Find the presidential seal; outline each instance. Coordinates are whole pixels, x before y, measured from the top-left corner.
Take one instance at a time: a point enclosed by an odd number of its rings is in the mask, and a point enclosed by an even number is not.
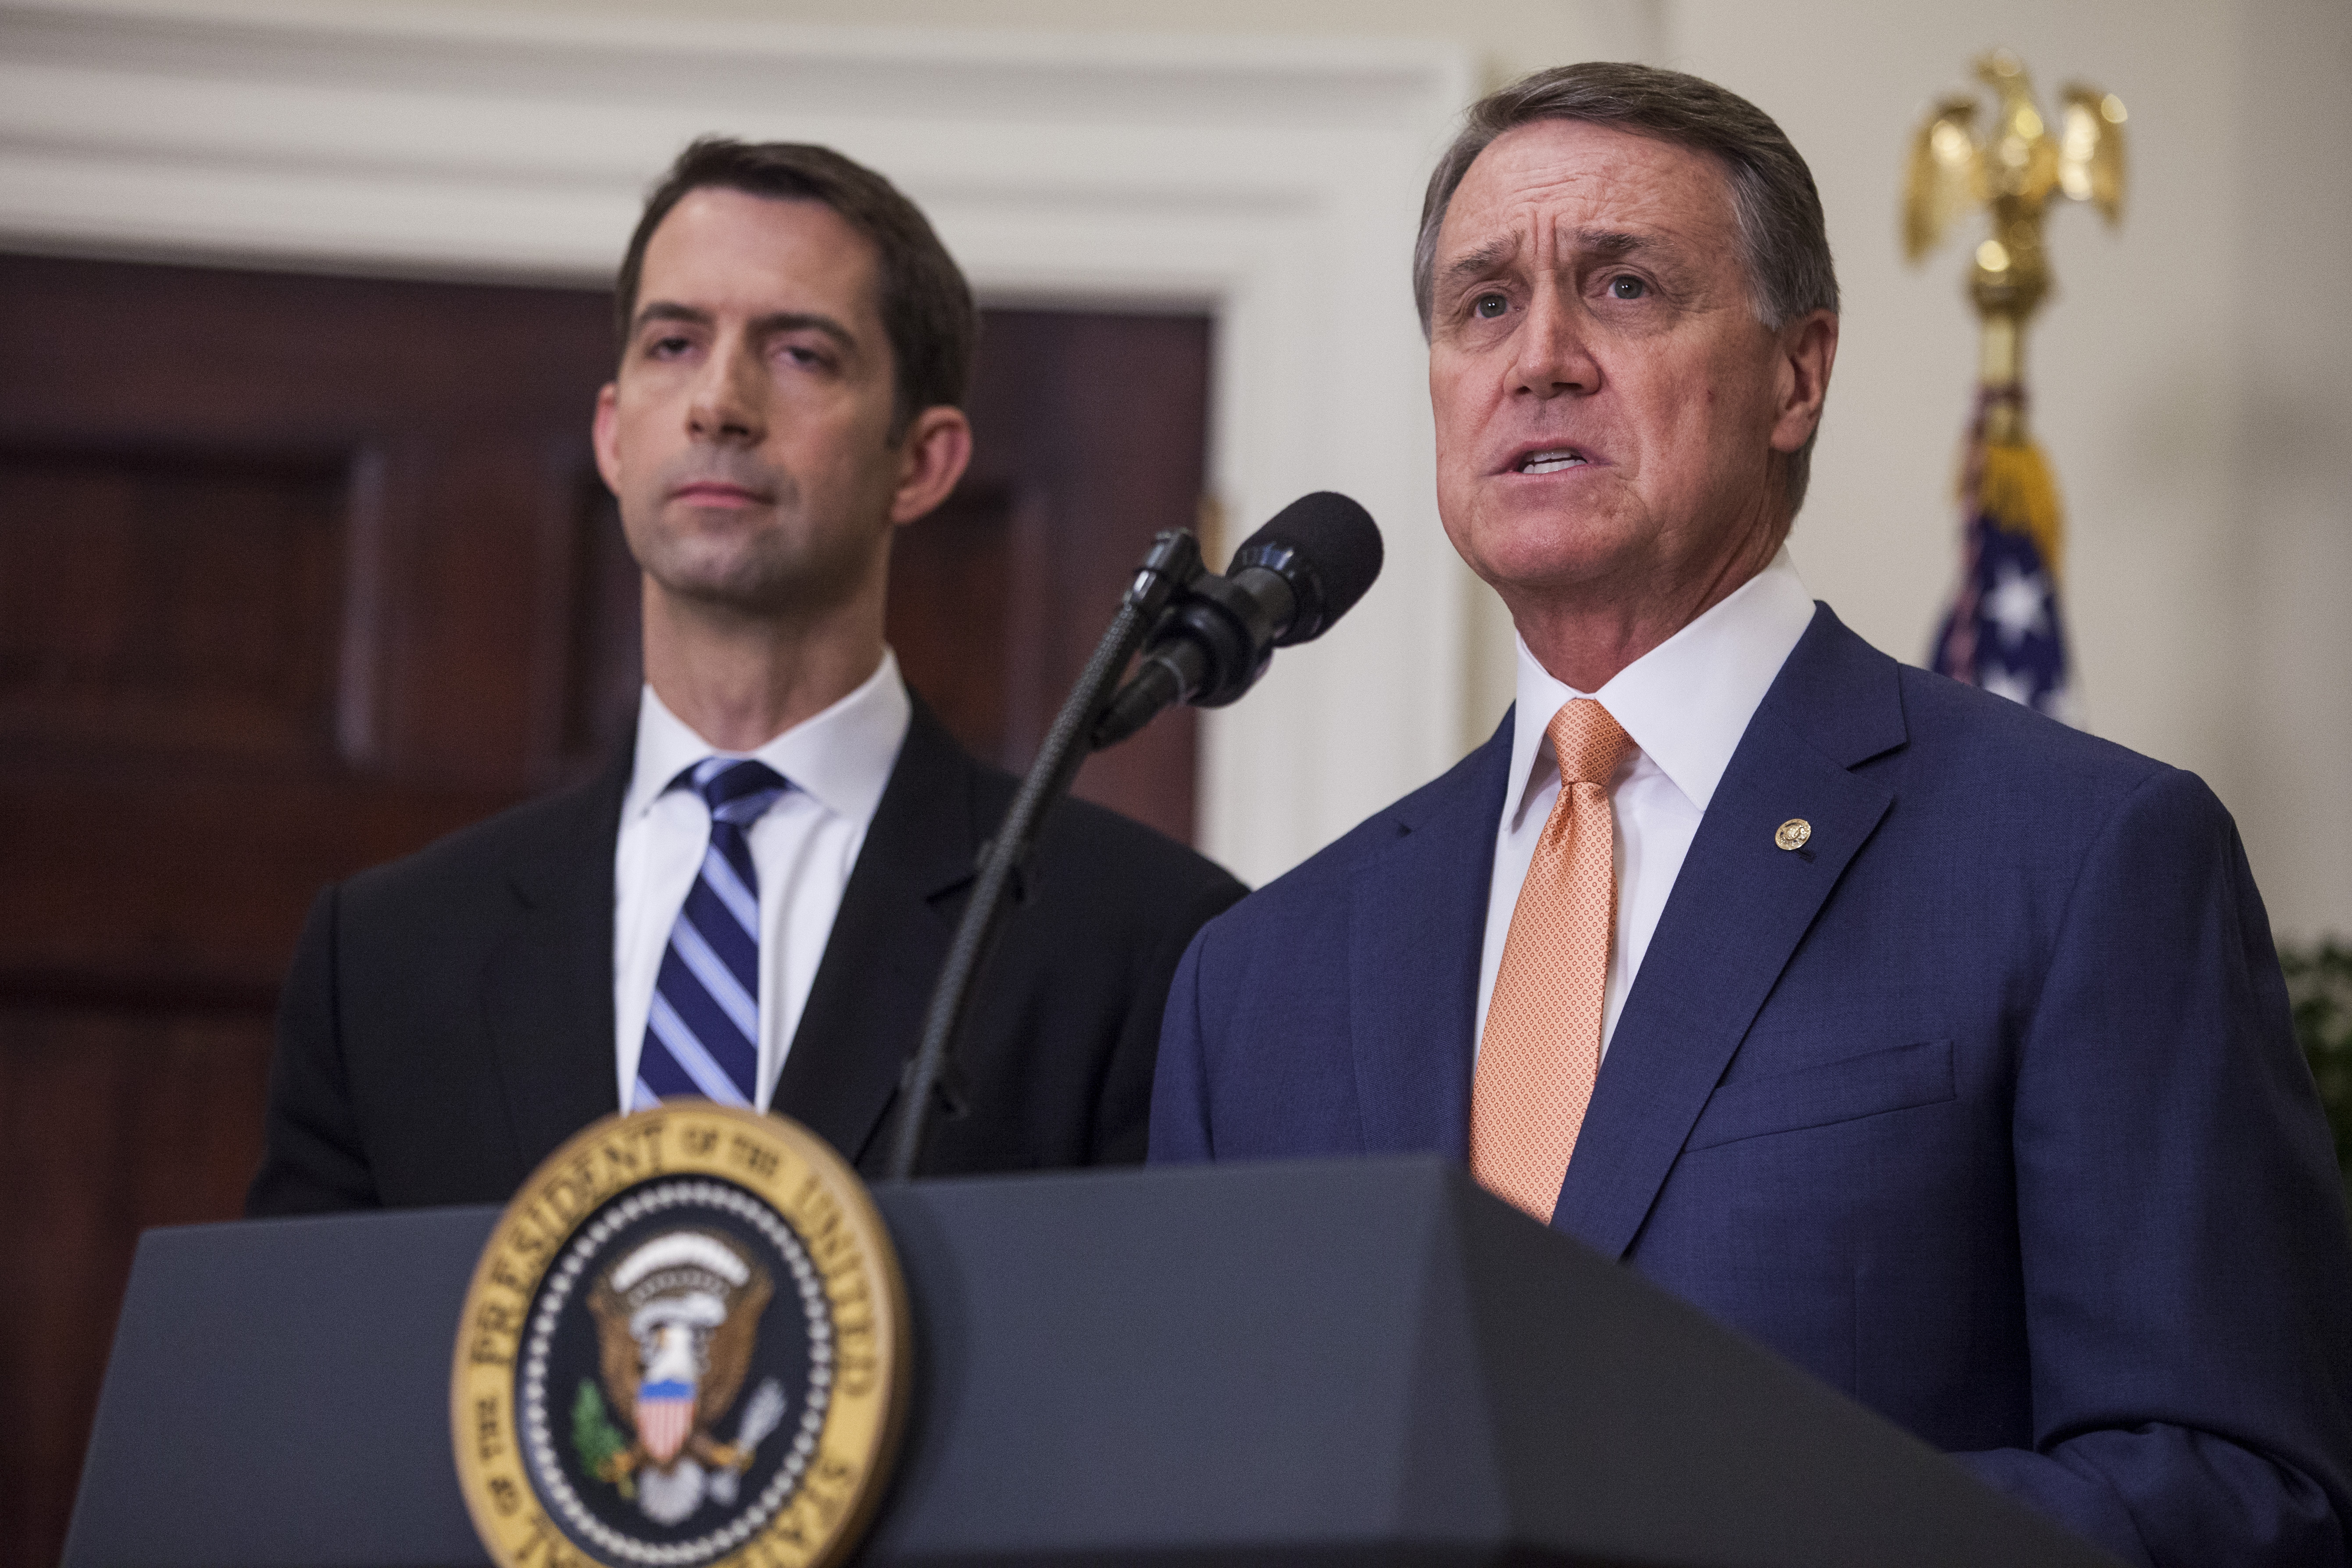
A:
[[[694,1100],[595,1123],[548,1158],[509,1205],[477,1267],[460,1324],[451,1384],[453,1439],[462,1488],[478,1532],[499,1568],[826,1568],[854,1549],[877,1505],[895,1454],[908,1388],[906,1298],[888,1237],[856,1174],[820,1139],[791,1121]]]

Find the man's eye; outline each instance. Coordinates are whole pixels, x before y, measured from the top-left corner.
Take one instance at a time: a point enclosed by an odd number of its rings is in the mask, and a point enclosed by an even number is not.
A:
[[[1626,275],[1614,278],[1609,285],[1609,290],[1612,298],[1622,300],[1635,300],[1644,297],[1649,291],[1645,281],[1636,277]]]
[[[1507,311],[1508,304],[1505,297],[1496,293],[1486,293],[1479,296],[1475,300],[1473,309],[1478,318],[1490,320],[1498,318]]]
[[[688,339],[681,335],[668,335],[653,339],[647,345],[646,353],[656,357],[666,357],[685,352],[689,345]]]

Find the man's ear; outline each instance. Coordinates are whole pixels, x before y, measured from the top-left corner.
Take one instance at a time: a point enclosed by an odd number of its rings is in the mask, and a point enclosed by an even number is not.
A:
[[[967,468],[973,447],[970,422],[961,408],[940,405],[921,410],[912,420],[901,443],[898,479],[888,514],[893,524],[909,524],[939,506],[954,489]]]
[[[1815,310],[1784,327],[1778,335],[1776,375],[1776,422],[1769,443],[1775,451],[1791,455],[1801,448],[1818,426],[1835,356],[1839,333],[1839,317],[1830,310]]]
[[[617,383],[607,383],[599,391],[592,421],[592,439],[597,468],[606,487],[617,496],[620,490],[620,465],[617,447]]]

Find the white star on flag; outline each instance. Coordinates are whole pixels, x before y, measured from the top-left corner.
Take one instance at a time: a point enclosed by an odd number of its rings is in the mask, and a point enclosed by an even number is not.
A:
[[[1979,684],[1984,690],[2023,705],[2031,706],[2033,693],[2031,679],[2004,668],[1987,667],[1980,673]]]
[[[2030,574],[2020,572],[2012,563],[2000,563],[1999,582],[1985,600],[1984,615],[2000,627],[2004,646],[2011,646],[2044,629],[2049,589],[2046,576],[2038,571]]]

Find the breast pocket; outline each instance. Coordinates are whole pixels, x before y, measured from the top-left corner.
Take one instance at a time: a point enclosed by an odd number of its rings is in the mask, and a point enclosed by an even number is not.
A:
[[[1812,1129],[1956,1099],[1952,1041],[1945,1039],[1886,1048],[1787,1073],[1720,1084],[1709,1100],[1684,1147],[1691,1152],[1770,1134]]]

